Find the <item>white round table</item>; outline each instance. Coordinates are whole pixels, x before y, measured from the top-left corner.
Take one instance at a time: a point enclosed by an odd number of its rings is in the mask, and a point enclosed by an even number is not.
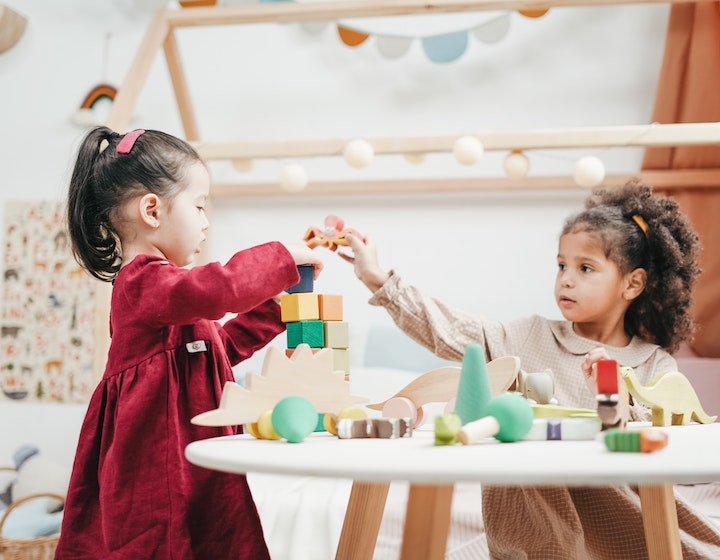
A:
[[[432,430],[416,430],[411,438],[389,439],[339,439],[327,433],[316,433],[299,443],[255,439],[246,435],[220,437],[191,443],[186,449],[186,458],[195,465],[235,474],[253,472],[352,479],[354,483],[336,558],[371,558],[390,481],[402,480],[411,482],[402,552],[402,558],[444,558],[453,483],[465,481],[505,485],[606,485],[627,483],[639,486],[650,558],[679,558],[680,546],[672,483],[694,483],[720,480],[720,424],[662,427],[669,435],[668,447],[653,453],[632,453],[610,452],[601,441],[528,441],[502,443],[490,438],[473,445],[434,446]]]

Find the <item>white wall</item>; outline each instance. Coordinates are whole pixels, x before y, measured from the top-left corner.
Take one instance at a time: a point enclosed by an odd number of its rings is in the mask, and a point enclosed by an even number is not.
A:
[[[179,30],[178,39],[203,138],[235,140],[449,134],[478,131],[649,123],[669,8],[660,4],[586,8],[556,8],[538,20],[512,14],[510,31],[503,41],[490,45],[471,39],[469,50],[456,62],[442,66],[428,62],[417,42],[405,58],[384,60],[371,42],[353,50],[340,43],[331,27],[314,37],[295,25],[266,25]],[[224,200],[213,208],[212,256],[225,260],[233,250],[272,239],[299,243],[307,226],[321,226],[325,214],[338,213],[349,225],[377,239],[382,265],[397,267],[406,278],[452,304],[502,319],[535,312],[557,317],[552,295],[556,238],[564,217],[581,204],[585,191],[571,191],[373,196],[296,196]],[[75,150],[83,132],[68,120],[91,87],[104,80],[120,86],[151,17],[139,0],[5,0],[7,5],[28,17],[27,30],[17,46],[0,56],[0,204],[12,199],[63,198]],[[501,176],[501,154],[487,154],[476,166],[462,167],[449,156],[434,156],[418,167],[393,157],[379,158],[364,170],[350,169],[340,158],[303,161],[312,179],[342,179]],[[365,305],[369,293],[355,279],[349,266],[327,250],[326,267],[316,291],[343,294],[354,340],[359,345],[368,326],[388,322],[383,312]],[[159,56],[139,101],[131,127],[157,128],[180,134],[181,128],[163,57]],[[239,174],[228,164],[213,165],[213,174],[225,180],[274,181],[285,162],[260,161],[249,174]],[[533,174],[571,174],[578,153],[530,153]],[[639,150],[617,149],[590,152],[603,158],[609,173],[632,172],[640,168]],[[111,33],[106,61],[103,56],[106,33]]]

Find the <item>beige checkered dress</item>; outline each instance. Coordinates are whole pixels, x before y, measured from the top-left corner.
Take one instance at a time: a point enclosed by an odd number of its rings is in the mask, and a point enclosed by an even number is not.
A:
[[[645,560],[647,553],[637,490],[628,486],[606,487],[509,487],[487,486],[482,491],[483,516],[491,557],[499,559],[533,559],[554,560],[602,559]],[[385,307],[399,327],[412,338],[442,358],[459,362],[467,345],[475,342],[484,346],[488,361],[508,354],[519,357],[524,370],[530,372],[552,369],[555,380],[555,396],[561,405],[588,408],[596,408],[595,399],[586,386],[580,368],[586,353],[601,344],[575,335],[570,322],[550,320],[536,316],[503,323],[451,309],[402,281],[397,273],[391,272],[390,280],[369,299],[371,304]],[[684,500],[676,498],[684,559],[720,559],[720,531],[709,519],[693,511]],[[626,348],[606,347],[609,355],[623,365],[632,366],[643,384],[655,373],[677,369],[675,359],[657,346],[634,337]],[[651,411],[642,405],[636,404],[631,409],[632,420],[649,420]]]

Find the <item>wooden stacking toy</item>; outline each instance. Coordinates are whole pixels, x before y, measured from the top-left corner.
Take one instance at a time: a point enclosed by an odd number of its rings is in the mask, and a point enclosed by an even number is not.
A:
[[[533,414],[531,406],[523,396],[515,393],[506,393],[493,398],[484,408],[485,416],[463,425],[458,434],[458,440],[464,445],[475,443],[481,439],[489,437],[493,437],[502,442],[513,442],[521,440],[530,430],[533,424]]]
[[[668,436],[665,432],[655,429],[626,430],[618,429],[608,429],[604,435],[604,441],[608,450],[612,451],[629,452],[642,452],[647,453],[656,451],[665,448],[668,442]]]
[[[625,428],[629,419],[629,399],[627,387],[621,380],[620,371],[617,361],[609,359],[603,359],[596,362],[597,404],[597,412],[602,424],[602,429],[615,428]]]

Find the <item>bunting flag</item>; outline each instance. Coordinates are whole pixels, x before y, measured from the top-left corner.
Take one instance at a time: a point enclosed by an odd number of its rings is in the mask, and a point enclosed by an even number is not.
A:
[[[331,22],[305,22],[299,25],[307,32],[314,35],[318,34],[331,24],[336,25],[338,37],[348,47],[356,47],[367,42],[371,37],[375,39],[375,45],[378,51],[383,57],[391,59],[399,58],[406,54],[414,41],[419,41],[426,57],[432,62],[440,64],[450,63],[458,59],[467,51],[471,37],[486,44],[497,43],[509,33],[511,11],[495,11],[457,14],[433,14],[432,24],[440,23],[441,31],[428,29],[428,15],[421,14],[401,16],[389,16],[382,18],[370,18]],[[546,14],[548,9],[540,10],[521,10],[517,12],[523,16],[535,19]],[[301,2],[304,0],[258,0],[260,3]]]

